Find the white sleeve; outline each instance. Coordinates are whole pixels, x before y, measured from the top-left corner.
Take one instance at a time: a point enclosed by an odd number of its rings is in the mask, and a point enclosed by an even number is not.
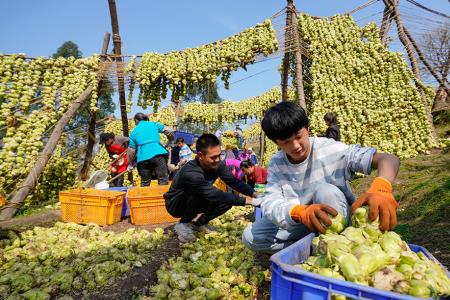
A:
[[[297,203],[295,203],[287,200],[284,195],[282,187],[280,182],[280,178],[276,175],[280,173],[278,166],[274,162],[274,160],[272,160],[269,165],[268,170],[268,182],[266,186],[266,191],[261,201],[261,208],[264,216],[268,218],[271,222],[280,227],[286,229],[297,223],[291,218],[290,213],[291,208]]]
[[[351,144],[345,154],[345,179],[348,181],[353,179],[356,172],[361,173],[368,175],[371,173],[371,166],[373,157],[376,152],[376,148],[367,147],[363,147],[358,144]]]

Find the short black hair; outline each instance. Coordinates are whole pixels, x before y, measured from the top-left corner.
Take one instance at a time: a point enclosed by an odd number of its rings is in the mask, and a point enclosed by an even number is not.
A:
[[[208,133],[206,134],[202,134],[198,139],[196,142],[196,151],[199,152],[206,153],[208,149],[208,148],[213,147],[220,146],[221,144],[220,140],[213,134]]]
[[[114,133],[104,133],[100,134],[100,144],[103,144],[110,139],[114,139],[115,137]]]
[[[270,108],[264,115],[261,125],[262,129],[269,139],[275,142],[278,140],[284,140],[289,138],[303,128],[309,128],[309,121],[304,109],[297,104],[292,102],[281,102]]]
[[[337,115],[333,112],[327,112],[324,116],[324,120],[328,122],[333,125],[336,125],[337,123]]]
[[[240,164],[240,169],[247,169],[252,167],[255,165],[249,160],[244,160],[246,161],[242,161]]]
[[[149,121],[149,119],[148,115],[146,115],[143,113],[139,113],[141,112],[137,113],[136,113],[134,117],[134,121],[138,122],[143,120],[145,121]]]
[[[184,143],[184,138],[180,137],[179,136],[176,140],[176,143],[180,143],[178,142]]]

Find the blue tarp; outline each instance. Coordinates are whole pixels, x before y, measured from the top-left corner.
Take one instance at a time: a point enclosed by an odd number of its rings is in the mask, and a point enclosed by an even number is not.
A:
[[[174,134],[174,140],[175,140],[180,137],[184,139],[184,141],[187,145],[191,145],[194,143],[195,135],[191,133],[180,131],[175,131]]]

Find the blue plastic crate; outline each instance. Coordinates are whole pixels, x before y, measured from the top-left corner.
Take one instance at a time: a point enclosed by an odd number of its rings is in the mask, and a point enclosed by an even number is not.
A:
[[[272,266],[272,273],[271,296],[271,300],[330,300],[332,294],[337,294],[346,296],[352,299],[400,300],[406,300],[419,299],[414,297],[360,285],[354,283],[323,276],[306,271],[292,265],[301,263],[307,259],[311,254],[311,243],[316,234],[312,233],[288,247],[271,256]],[[425,248],[416,245],[408,244],[412,251],[416,252],[423,252],[425,256],[439,263]],[[446,274],[450,277],[448,270]],[[441,299],[450,299],[449,297]]]
[[[260,220],[262,217],[262,211],[261,207],[255,207],[255,221]]]
[[[130,216],[130,212],[127,199],[127,195],[126,193],[124,200],[122,210],[122,218],[126,218],[126,217]],[[129,188],[129,187],[110,187],[107,189],[112,190],[127,192]]]

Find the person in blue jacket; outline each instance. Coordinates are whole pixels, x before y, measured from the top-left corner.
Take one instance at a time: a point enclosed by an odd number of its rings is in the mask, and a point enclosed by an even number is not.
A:
[[[130,171],[133,167],[133,163],[136,157],[138,172],[141,178],[141,186],[149,186],[152,178],[152,174],[156,175],[158,179],[158,185],[168,185],[168,171],[166,157],[168,152],[160,142],[160,133],[164,133],[168,138],[169,140],[173,140],[173,130],[170,128],[160,123],[149,121],[148,116],[142,113],[137,113],[134,117],[134,119],[136,126],[130,134],[129,138],[128,159]]]

